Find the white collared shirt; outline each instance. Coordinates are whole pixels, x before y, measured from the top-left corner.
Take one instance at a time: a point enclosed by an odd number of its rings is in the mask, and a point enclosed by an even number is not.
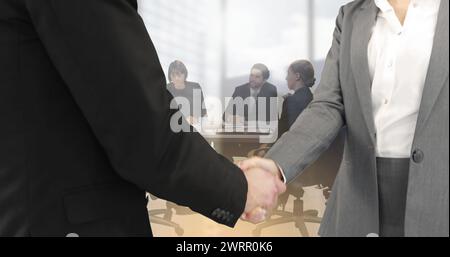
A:
[[[388,0],[375,0],[376,5],[380,9],[368,48],[369,69],[372,81],[372,97],[374,118],[377,135],[377,157],[394,158],[409,158],[414,138],[422,96],[431,56],[440,4],[440,0],[411,0],[406,19],[402,26]]]

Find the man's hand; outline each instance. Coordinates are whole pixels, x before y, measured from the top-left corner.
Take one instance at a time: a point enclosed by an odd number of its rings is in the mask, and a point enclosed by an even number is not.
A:
[[[252,168],[259,168],[264,170],[272,174],[277,177],[282,181],[284,181],[283,175],[279,169],[278,165],[272,160],[258,157],[254,157],[243,161],[238,164],[239,167],[244,171],[248,170]]]
[[[251,159],[243,162],[239,165],[244,172],[248,182],[248,189],[247,202],[244,214],[242,215],[242,219],[256,224],[265,220],[268,212],[269,212],[276,207],[278,196],[286,191],[286,187],[277,174],[271,171],[273,168],[266,160],[258,158],[260,159]],[[278,170],[277,165],[274,163],[276,170]]]

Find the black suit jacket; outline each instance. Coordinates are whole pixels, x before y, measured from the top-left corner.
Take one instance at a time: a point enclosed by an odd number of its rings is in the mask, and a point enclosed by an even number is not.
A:
[[[201,87],[199,83],[192,82],[186,81],[185,84],[185,89],[181,90],[176,89],[173,83],[168,83],[167,88],[174,98],[181,97],[186,98],[189,102],[190,106],[188,114],[182,113],[186,116],[191,116],[197,118],[207,117],[207,111],[204,100],[204,95]],[[194,99],[196,90],[200,93],[200,99]],[[193,100],[199,100],[198,103]],[[179,104],[182,105],[182,103]]]
[[[258,103],[256,107],[257,116],[257,120],[263,120],[270,121],[277,117],[277,111],[274,105],[273,108],[275,109],[273,111],[275,115],[270,115],[271,109],[270,98],[276,98],[278,95],[277,91],[277,87],[267,82],[261,87],[260,93],[259,91],[257,102],[261,98],[265,98],[266,104],[266,117],[258,117]],[[243,85],[236,87],[236,88],[232,96],[232,100],[239,97],[245,100],[251,96],[251,92],[249,83]],[[226,110],[226,113],[229,114],[236,115],[236,110],[233,106],[229,105]],[[247,105],[244,109],[244,117],[247,122],[249,119],[248,110]],[[225,114],[224,117],[225,120]]]
[[[142,236],[151,235],[146,205],[145,191],[192,209],[220,223],[233,226],[243,211],[246,199],[247,187],[245,178],[238,168],[214,152],[200,135],[195,133],[179,134],[172,133],[169,124],[173,111],[169,110],[170,95],[165,88],[166,81],[154,48],[142,21],[136,10],[136,0],[1,0],[0,8],[0,236],[64,236],[70,233],[76,233],[81,236]],[[202,159],[194,155],[201,154]]]
[[[295,122],[302,112],[306,109],[313,99],[313,95],[309,87],[303,87],[295,92],[295,93],[291,95],[287,95],[284,100],[283,104],[281,117],[279,121],[279,136],[281,137],[284,133],[288,131]]]

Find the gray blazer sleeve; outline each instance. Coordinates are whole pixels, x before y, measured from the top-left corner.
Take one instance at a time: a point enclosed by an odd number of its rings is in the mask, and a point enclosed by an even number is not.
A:
[[[344,106],[341,89],[339,71],[339,62],[341,39],[342,25],[344,14],[344,10],[342,6],[336,22],[336,27],[334,32],[332,46],[328,54],[322,76],[322,80],[315,94],[314,99],[309,106],[299,117],[288,132],[284,134],[268,153],[266,157],[273,160],[281,166],[288,183],[294,179],[320,156],[332,143],[345,123],[344,110]]]

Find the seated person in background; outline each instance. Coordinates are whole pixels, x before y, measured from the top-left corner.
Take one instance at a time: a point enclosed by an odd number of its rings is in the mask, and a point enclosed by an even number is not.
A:
[[[281,117],[279,121],[279,138],[286,132],[287,132],[303,111],[310,104],[313,99],[313,95],[310,88],[314,86],[316,81],[314,67],[309,61],[304,60],[300,60],[292,63],[289,67],[286,79],[289,89],[295,92],[284,97]]]
[[[181,108],[181,111],[186,118],[190,124],[194,124],[198,122],[201,118],[207,116],[207,111],[205,107],[203,93],[200,85],[197,83],[187,81],[188,75],[188,71],[184,63],[178,60],[171,63],[169,67],[168,78],[170,82],[167,86],[168,91],[171,93],[174,98],[180,98],[177,100],[181,100],[183,97],[187,101],[191,108]],[[181,101],[178,101],[179,106],[184,104]]]
[[[273,117],[277,117],[277,110],[273,110],[273,115],[270,114],[271,109],[270,98],[277,98],[277,87],[267,82],[270,76],[270,72],[266,65],[262,64],[255,64],[252,68],[248,83],[237,87],[233,93],[232,100],[236,101],[236,98],[240,98],[249,103],[248,98],[253,97],[255,101],[251,104],[246,105],[244,109],[243,118],[241,113],[237,113],[235,104],[230,103],[228,106],[224,115],[224,120],[227,122],[233,122],[240,123],[246,121],[255,120],[251,117],[255,117],[257,121],[269,121],[273,120]],[[266,108],[265,117],[258,117],[258,102],[262,97],[266,102]]]

